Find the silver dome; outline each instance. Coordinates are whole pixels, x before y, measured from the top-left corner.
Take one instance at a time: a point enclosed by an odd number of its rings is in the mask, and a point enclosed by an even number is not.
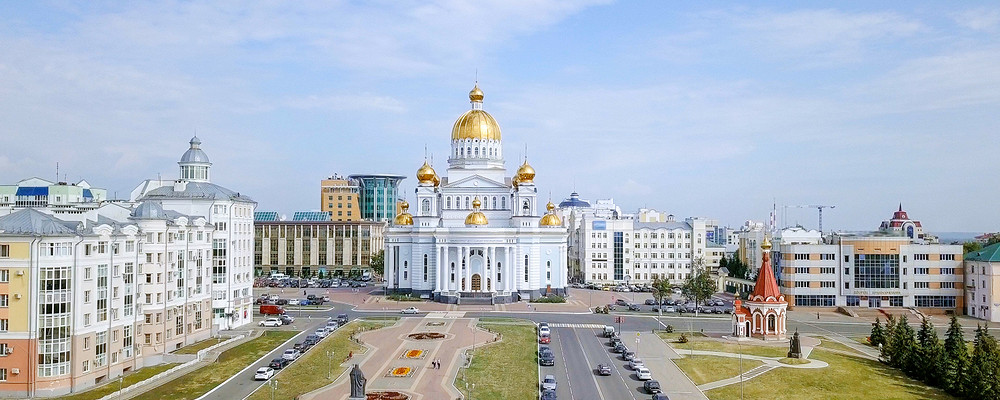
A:
[[[190,140],[190,147],[183,155],[180,160],[180,163],[199,163],[210,164],[209,158],[205,152],[200,149],[201,140],[196,136]]]

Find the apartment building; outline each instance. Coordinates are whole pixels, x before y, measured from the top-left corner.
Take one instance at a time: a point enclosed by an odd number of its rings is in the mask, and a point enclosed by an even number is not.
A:
[[[356,180],[352,180],[336,175],[335,175],[321,181],[320,210],[329,212],[333,221],[358,221],[362,219],[360,203],[360,187]]]

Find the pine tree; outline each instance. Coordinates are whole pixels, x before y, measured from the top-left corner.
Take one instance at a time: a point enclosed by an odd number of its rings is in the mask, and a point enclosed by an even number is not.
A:
[[[975,398],[992,399],[1000,398],[1000,384],[997,380],[1000,367],[1000,360],[998,360],[1000,349],[995,338],[990,335],[985,327],[977,326],[976,334],[969,372],[971,386],[967,396]]]
[[[923,381],[929,385],[939,387],[943,386],[944,378],[944,373],[946,366],[944,348],[939,339],[936,332],[928,321],[925,318],[920,332],[923,333],[926,325],[927,330],[920,348],[920,356],[918,360],[919,366],[918,370]]]
[[[957,397],[964,397],[968,387],[969,361],[969,356],[961,327],[957,321],[957,317],[953,315],[951,318],[944,346],[945,358],[944,382],[943,383],[948,392]]]
[[[912,327],[908,323],[905,315],[900,318],[896,326],[898,332],[898,336],[896,346],[898,363],[897,361],[897,367],[904,371],[908,376],[919,379],[919,371],[920,365],[918,352],[919,347],[915,339],[915,333]]]
[[[880,351],[880,358],[882,362],[891,366],[896,366],[895,362],[896,354],[897,331],[896,327],[897,323],[895,319],[892,315],[889,315],[887,321],[885,332],[885,336],[883,341],[883,345]]]
[[[878,317],[877,316],[876,321],[873,325],[871,333],[869,339],[869,343],[873,346],[877,347],[880,345],[884,346],[886,341],[886,335],[885,331],[882,326]]]

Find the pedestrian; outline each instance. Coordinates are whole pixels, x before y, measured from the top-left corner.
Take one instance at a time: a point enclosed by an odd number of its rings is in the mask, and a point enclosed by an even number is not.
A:
[[[306,295],[306,290],[303,290],[303,295]]]
[[[821,313],[817,312],[817,320],[821,319],[820,318],[820,314]]]

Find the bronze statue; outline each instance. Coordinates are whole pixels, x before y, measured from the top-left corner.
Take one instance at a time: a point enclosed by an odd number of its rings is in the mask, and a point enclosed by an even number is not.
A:
[[[366,398],[365,390],[366,380],[358,364],[355,364],[350,374],[351,382],[351,392],[350,399],[362,399]]]
[[[801,358],[801,349],[799,336],[797,328],[790,342],[790,346],[789,351],[787,355],[788,358]]]

